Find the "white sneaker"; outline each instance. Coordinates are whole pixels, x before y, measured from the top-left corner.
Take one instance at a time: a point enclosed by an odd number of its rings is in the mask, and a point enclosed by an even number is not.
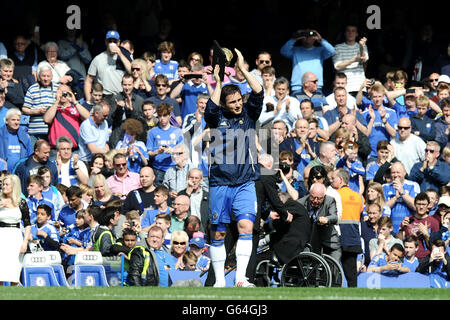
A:
[[[237,280],[235,284],[235,287],[237,287],[252,288],[257,287],[252,283],[251,283],[246,279],[243,280]]]
[[[216,288],[221,288],[226,287],[226,283],[217,282],[212,286]]]

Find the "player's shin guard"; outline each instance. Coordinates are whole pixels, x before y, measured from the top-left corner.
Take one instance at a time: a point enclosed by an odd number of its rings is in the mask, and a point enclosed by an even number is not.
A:
[[[226,252],[223,238],[222,240],[212,240],[211,245],[209,250],[210,250],[211,263],[214,270],[215,278],[216,279],[215,286],[221,287],[225,287],[225,277],[224,272],[226,256]]]
[[[252,252],[252,234],[240,234],[236,246],[236,259],[237,265],[236,276],[236,280],[238,281],[246,279],[246,271],[250,256]]]

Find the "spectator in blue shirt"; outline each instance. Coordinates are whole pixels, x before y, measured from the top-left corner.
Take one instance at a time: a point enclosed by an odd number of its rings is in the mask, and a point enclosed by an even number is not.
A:
[[[364,182],[363,178],[365,174],[365,169],[362,163],[358,158],[358,150],[360,146],[355,142],[348,141],[344,143],[344,156],[336,163],[336,168],[345,168],[349,172],[350,176],[348,187],[354,191],[363,194],[364,192]]]
[[[384,184],[383,189],[386,203],[391,209],[391,217],[393,221],[393,229],[394,235],[398,233],[403,218],[411,216],[415,213],[415,208],[414,199],[417,194],[420,193],[420,188],[417,183],[406,179],[406,171],[402,163],[399,161],[392,164],[390,171],[391,171],[390,176],[391,182]]]
[[[36,219],[36,223],[31,226],[31,235],[35,241],[40,243],[41,247],[46,251],[58,251],[59,247],[59,235],[57,230],[49,221],[51,218],[52,213],[52,209],[48,205],[44,204],[40,204],[37,208]]]
[[[178,62],[170,59],[175,55],[175,45],[171,42],[165,41],[160,43],[158,47],[158,51],[160,54],[160,59],[156,59],[154,69],[155,74],[163,74],[167,77],[169,81],[169,86],[173,81],[178,80]]]
[[[161,185],[163,181],[165,172],[171,167],[175,165],[172,159],[171,154],[174,146],[184,141],[181,129],[175,127],[170,124],[170,119],[172,108],[168,103],[161,103],[157,109],[157,113],[159,122],[157,127],[151,129],[148,133],[146,146],[150,157],[153,161],[153,169],[156,177],[153,185],[157,186]]]
[[[428,141],[425,150],[425,161],[414,164],[409,175],[409,179],[418,183],[420,186],[421,193],[431,189],[438,191],[440,187],[449,183],[450,181],[450,165],[447,163],[439,160],[440,154],[440,147],[438,143],[434,141]]]
[[[417,113],[410,118],[412,126],[412,133],[422,138],[425,142],[434,140],[436,136],[436,129],[434,120],[427,116],[427,112],[431,109],[429,108],[430,102],[429,98],[425,96],[422,96],[417,99]]]
[[[390,275],[394,276],[400,273],[406,273],[411,271],[407,268],[402,266],[402,262],[404,255],[405,251],[402,245],[397,243],[392,246],[389,254],[380,254],[374,257],[371,261],[367,269],[367,272],[374,272],[381,273],[385,275]]]
[[[292,60],[293,67],[291,80],[292,90],[292,95],[295,96],[301,89],[303,85],[301,80],[305,72],[311,72],[317,75],[319,88],[323,87],[323,64],[325,60],[333,56],[335,52],[334,47],[324,39],[322,37],[316,30],[307,29],[305,30],[299,30],[293,34],[292,38],[281,48],[280,52],[285,57]],[[297,41],[301,41],[301,46],[295,46]],[[315,46],[316,43],[320,45]]]
[[[7,168],[11,173],[20,159],[29,157],[33,153],[33,149],[30,138],[24,128],[20,126],[21,111],[15,107],[7,111],[5,118],[5,125],[0,127],[0,158],[3,159],[7,162]]]
[[[405,254],[402,266],[408,268],[411,272],[415,272],[415,271],[419,264],[419,260],[416,256],[416,252],[418,251],[418,241],[417,237],[413,236],[407,236],[403,242],[404,244]]]

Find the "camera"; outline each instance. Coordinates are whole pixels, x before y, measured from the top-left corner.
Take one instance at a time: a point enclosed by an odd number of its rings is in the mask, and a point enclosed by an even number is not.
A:
[[[131,227],[135,226],[135,222],[133,221],[128,221],[129,226]]]
[[[414,222],[414,217],[409,217],[409,222],[410,224]]]
[[[415,89],[406,89],[406,94],[415,94]]]
[[[62,93],[62,97],[67,97],[68,96],[68,92],[67,91],[63,91]]]
[[[313,37],[316,34],[312,31],[306,31],[300,32],[298,31],[294,33],[293,36],[294,39],[301,38]]]
[[[370,84],[372,87],[375,83],[375,79],[371,79]]]
[[[279,167],[284,174],[288,174],[291,168],[291,165],[285,162],[281,162],[279,165]]]

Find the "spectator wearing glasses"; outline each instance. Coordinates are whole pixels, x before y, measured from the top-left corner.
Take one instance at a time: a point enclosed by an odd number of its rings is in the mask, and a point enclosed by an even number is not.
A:
[[[189,215],[190,203],[190,198],[186,195],[180,195],[175,198],[174,203],[174,210],[171,215],[171,225],[169,230],[173,233],[178,230],[184,232],[184,227],[185,221]],[[188,235],[186,243],[189,239]]]
[[[79,159],[88,163],[94,154],[99,153],[104,154],[109,151],[109,146],[107,143],[109,139],[109,133],[107,120],[110,108],[106,102],[102,102],[98,105],[94,105],[92,109],[92,113],[89,118],[83,121],[80,127]]]
[[[190,67],[192,70],[192,68],[195,64],[200,63],[202,66],[203,64],[203,58],[201,54],[197,52],[193,52],[188,56],[188,60],[187,60]]]
[[[272,66],[272,59],[271,54],[266,51],[263,51],[259,53],[255,62],[256,66],[256,68],[249,72],[259,81],[262,86],[263,84],[263,80],[262,76],[263,72],[262,72],[265,67]]]
[[[170,248],[170,252],[173,258],[176,262],[176,269],[180,269],[183,265],[183,257],[186,252],[187,252],[189,241],[189,237],[187,233],[185,231],[181,230],[176,230],[172,232]]]
[[[309,71],[317,75],[317,87],[322,89],[323,83],[323,64],[325,60],[331,57],[335,54],[335,50],[333,46],[324,39],[322,37],[316,30],[307,29],[305,30],[299,30],[293,34],[292,38],[285,43],[279,52],[285,57],[292,60],[293,67],[291,80],[292,92],[294,96],[300,93],[305,83],[303,79],[304,74]],[[297,41],[301,41],[301,46],[294,46]],[[315,46],[316,43],[320,45]]]
[[[317,75],[311,72],[305,72],[301,78],[302,86],[298,91],[292,93],[292,96],[296,96],[300,103],[304,100],[309,99],[313,103],[316,116],[322,116],[324,112],[324,108],[327,104],[326,98],[318,87],[319,81]],[[293,85],[291,81],[291,90],[294,90]]]
[[[144,59],[138,58],[132,61],[131,66],[131,74],[133,78],[133,92],[141,97],[145,99],[150,97],[156,94],[156,90],[152,85],[153,81],[149,80],[149,75],[148,64]]]
[[[180,107],[178,102],[174,99],[169,97],[168,94],[169,82],[168,78],[164,75],[158,74],[155,78],[156,95],[146,100],[152,101],[155,105],[156,110],[160,104],[164,102],[170,105],[172,109],[170,120],[170,124],[179,128],[182,124],[182,120]]]
[[[439,74],[434,72],[433,74],[432,72],[426,80],[430,89],[430,90],[427,94],[430,98],[437,95],[437,91],[439,76],[440,76]]]
[[[417,163],[413,166],[409,175],[409,179],[416,182],[420,185],[421,192],[426,192],[429,188],[438,191],[440,187],[450,182],[450,165],[447,163],[439,160],[440,154],[440,147],[438,143],[434,141],[428,141],[425,150],[425,161]]]
[[[128,168],[126,155],[117,152],[113,159],[113,165],[115,170],[115,174],[109,177],[106,181],[113,195],[118,197],[122,200],[124,200],[130,191],[141,188],[140,177],[139,173],[131,172]]]
[[[422,139],[415,135],[411,133],[412,129],[410,118],[404,117],[399,119],[397,130],[398,128],[398,137],[391,140],[391,144],[394,148],[394,153],[396,158],[404,164],[406,172],[409,174],[411,170],[415,163],[425,160],[425,150],[426,144]]]
[[[120,34],[116,31],[112,30],[107,32],[105,40],[106,50],[95,57],[92,61],[88,69],[88,70],[84,85],[84,94],[86,100],[91,100],[91,91],[94,79],[103,85],[103,90],[104,98],[111,104],[113,94],[119,94],[122,90],[121,81],[122,83],[122,78],[125,72],[131,73],[131,66],[130,59],[126,56],[120,48]],[[120,60],[125,67],[125,70],[117,68],[119,61]]]

